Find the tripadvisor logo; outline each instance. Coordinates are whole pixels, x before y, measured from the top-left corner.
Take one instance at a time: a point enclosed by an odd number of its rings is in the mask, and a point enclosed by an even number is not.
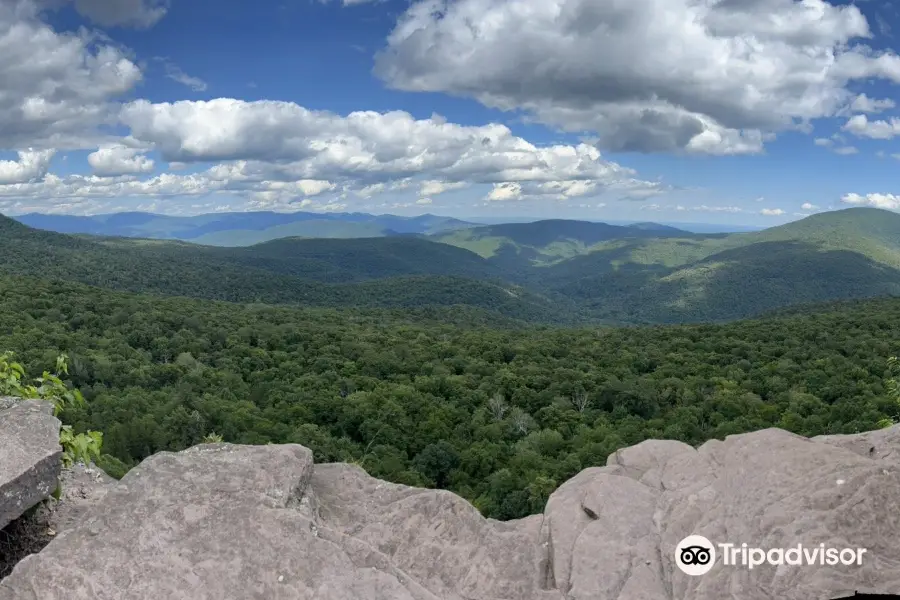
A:
[[[736,567],[744,567],[751,570],[755,567],[766,564],[777,566],[782,565],[796,566],[817,565],[862,565],[863,555],[868,551],[863,548],[833,548],[820,544],[816,546],[805,546],[801,544],[788,548],[777,548],[765,549],[749,546],[745,543],[740,544],[724,543],[714,544],[704,536],[691,535],[680,541],[675,550],[675,561],[680,570],[688,575],[695,576],[703,575],[711,570],[716,562],[717,555],[721,556],[723,566]]]

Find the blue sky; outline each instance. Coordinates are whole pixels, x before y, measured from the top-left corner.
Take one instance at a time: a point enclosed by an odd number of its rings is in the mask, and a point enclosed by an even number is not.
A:
[[[0,54],[13,57],[0,66],[0,209],[11,215],[34,211],[83,214],[136,209],[179,215],[232,210],[360,211],[465,216],[523,216],[775,225],[820,211],[864,205],[900,210],[897,90],[900,60],[893,48],[900,25],[897,9],[879,2],[831,3],[813,0],[655,0],[489,0],[421,1],[257,0],[11,0],[0,7]]]

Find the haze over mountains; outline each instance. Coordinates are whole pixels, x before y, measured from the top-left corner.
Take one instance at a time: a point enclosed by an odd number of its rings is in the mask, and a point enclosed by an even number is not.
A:
[[[32,213],[15,217],[16,220],[32,227],[64,233],[185,240],[200,244],[226,246],[244,246],[284,237],[346,238],[373,237],[417,233],[425,234],[473,225],[457,219],[426,214],[414,217],[360,213],[347,213],[279,212],[261,211],[257,212],[218,213],[181,217],[132,212],[89,216],[59,215]]]
[[[67,231],[103,233],[106,237],[73,236],[30,228],[7,217],[3,223],[4,269],[25,275],[46,275],[124,290],[235,301],[324,306],[382,307],[467,306],[507,318],[540,323],[670,323],[732,320],[800,304],[900,294],[900,214],[877,209],[853,208],[813,216],[759,232],[700,234],[654,223],[616,225],[566,219],[478,226],[445,217],[335,216],[298,213],[287,227],[340,239],[302,239],[293,235],[243,247],[216,247],[185,242],[109,237],[110,231],[129,236],[179,236],[195,242],[235,235],[264,237],[287,230],[284,224],[275,225],[270,213],[233,214],[178,218],[132,213],[87,218],[28,215],[20,221]]]

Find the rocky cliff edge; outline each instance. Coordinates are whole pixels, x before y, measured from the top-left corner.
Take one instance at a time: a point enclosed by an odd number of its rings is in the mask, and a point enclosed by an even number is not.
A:
[[[561,486],[550,498],[543,514],[508,523],[484,519],[469,503],[449,492],[411,488],[374,479],[358,468],[347,464],[314,464],[310,450],[298,445],[245,446],[222,444],[198,446],[182,452],[155,454],[114,484],[106,484],[87,508],[59,524],[60,530],[43,550],[22,560],[0,584],[0,600],[617,600],[827,599],[864,592],[900,594],[900,426],[864,434],[806,439],[775,428],[709,442],[697,449],[675,441],[649,441],[615,452],[604,467],[589,468]],[[715,544],[728,542],[766,549],[797,546],[867,549],[861,564],[843,565],[734,567],[717,561],[705,576],[688,576],[675,565],[676,545],[689,534],[703,535]]]

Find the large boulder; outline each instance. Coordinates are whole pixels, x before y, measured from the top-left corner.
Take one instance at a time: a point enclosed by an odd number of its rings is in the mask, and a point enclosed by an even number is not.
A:
[[[357,467],[341,464],[314,465],[309,450],[297,445],[247,446],[216,444],[152,456],[114,485],[41,552],[24,559],[0,585],[1,600],[204,600],[208,599],[343,600],[612,600],[828,599],[864,593],[900,593],[900,514],[893,508],[900,497],[900,429],[876,433],[808,439],[773,429],[711,441],[698,449],[676,442],[648,441],[613,454],[606,466],[587,469],[560,487],[551,497],[542,515],[505,523],[485,519],[469,504],[450,492],[418,489],[376,480]],[[862,565],[736,567],[723,564],[720,556],[707,574],[690,577],[676,566],[676,548],[683,537],[702,534],[715,544],[728,542],[766,549],[797,546],[867,549]]]
[[[28,510],[51,495],[57,485],[61,467],[60,422],[52,413],[52,404],[38,401],[19,401],[9,398],[0,398],[0,530]]]

